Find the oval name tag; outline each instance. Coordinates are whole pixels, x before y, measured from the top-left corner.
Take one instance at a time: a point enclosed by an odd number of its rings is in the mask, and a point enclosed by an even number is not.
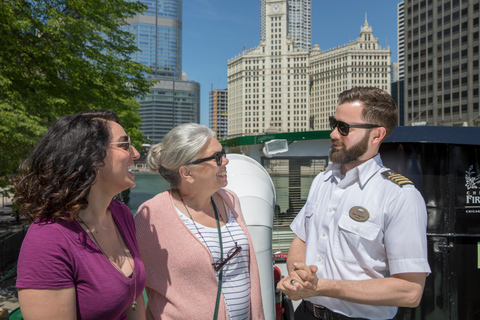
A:
[[[349,216],[354,220],[360,222],[364,222],[368,220],[370,216],[369,212],[366,208],[359,206],[354,206],[356,207],[352,207],[349,212]]]

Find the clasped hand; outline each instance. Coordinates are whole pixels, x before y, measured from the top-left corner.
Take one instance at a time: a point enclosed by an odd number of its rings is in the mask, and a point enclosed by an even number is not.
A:
[[[298,300],[303,299],[317,295],[316,293],[318,280],[316,273],[318,269],[315,265],[308,266],[303,263],[298,263],[293,263],[294,269],[285,277],[280,280],[277,285],[277,289],[281,291],[287,295],[291,300]]]

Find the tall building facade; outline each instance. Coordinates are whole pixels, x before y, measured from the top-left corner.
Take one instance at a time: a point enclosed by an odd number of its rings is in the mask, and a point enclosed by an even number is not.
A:
[[[480,87],[479,76],[480,71],[479,64],[480,57],[479,48],[480,16],[479,12],[480,0],[404,0],[404,40],[405,44],[404,59],[404,75],[405,125],[461,125],[480,126],[479,101],[479,91]]]
[[[287,0],[287,33],[293,40],[298,50],[307,51],[311,49],[311,0]],[[267,0],[260,0],[261,10],[261,29],[260,38],[263,39],[266,37],[267,29],[266,17],[267,13]]]
[[[228,62],[228,88],[229,92],[228,123],[228,136],[273,132],[292,132],[329,129],[328,117],[335,112],[339,93],[355,86],[375,86],[390,93],[391,75],[391,49],[381,48],[378,39],[373,37],[373,30],[366,20],[361,28],[359,38],[348,44],[323,52],[316,43],[311,50],[301,50],[289,33],[289,17],[292,0],[263,0],[262,11],[264,33],[260,45],[235,57]]]
[[[356,86],[370,86],[382,89],[390,93],[391,73],[391,48],[381,48],[378,39],[373,37],[373,28],[366,22],[361,28],[359,38],[349,44],[326,51],[321,51],[319,46],[315,44],[310,55],[310,127],[315,130],[325,130],[329,129],[328,117],[334,114],[338,100],[338,95],[342,92]]]
[[[397,54],[398,68],[398,80],[403,80],[404,74],[404,1],[401,2],[397,4],[397,16],[398,14],[397,23],[397,35],[398,33],[397,42],[397,46],[398,50]]]
[[[145,136],[154,143],[160,142],[166,134],[176,125],[187,122],[199,122],[200,116],[200,83],[184,80],[182,68],[182,0],[160,0],[156,1],[140,0],[148,7],[147,11],[128,20],[129,25],[123,28],[135,35],[136,46],[141,50],[132,56],[132,60],[143,63],[151,68],[153,72],[146,76],[160,81],[151,88],[150,93],[138,99],[141,104],[139,113],[142,118],[141,129]]]
[[[309,52],[298,50],[293,40],[288,34],[288,11],[287,0],[265,0],[265,35],[258,46],[228,61],[228,136],[257,133],[272,132],[292,132],[308,130],[308,114],[309,110],[308,91],[309,78],[308,74]]]
[[[295,43],[298,50],[304,50],[308,51],[311,47],[311,0],[288,0],[288,33]]]
[[[227,123],[228,115],[228,89],[216,89],[209,92],[209,126],[216,134],[217,141],[227,136],[228,132],[228,121]]]
[[[392,62],[391,73],[391,82],[395,82],[399,80],[399,66],[398,62]]]
[[[391,94],[397,105],[399,113],[398,125],[405,126],[404,116],[405,112],[404,99],[404,57],[405,49],[404,45],[405,41],[405,31],[404,24],[405,20],[404,11],[404,1],[397,4],[397,46],[398,50],[397,55],[398,62],[393,64],[392,73]]]

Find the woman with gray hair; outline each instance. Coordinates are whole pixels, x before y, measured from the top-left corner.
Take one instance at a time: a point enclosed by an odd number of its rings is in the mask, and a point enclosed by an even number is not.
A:
[[[171,185],[171,189],[157,195],[141,205],[135,217],[138,243],[147,274],[146,292],[148,297],[147,310],[147,319],[264,319],[258,270],[252,243],[245,224],[237,196],[231,191],[226,189],[227,179],[225,150],[216,139],[213,131],[205,126],[193,123],[178,125],[166,135],[161,143],[154,145],[148,154],[147,161],[152,171],[160,173]]]

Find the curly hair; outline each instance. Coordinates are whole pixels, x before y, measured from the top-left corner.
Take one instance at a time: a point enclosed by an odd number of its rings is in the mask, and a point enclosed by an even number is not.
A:
[[[348,102],[360,101],[363,105],[362,116],[367,123],[376,124],[386,128],[386,134],[385,139],[391,134],[397,125],[398,117],[398,110],[395,101],[386,91],[373,87],[355,87],[351,89],[343,92],[339,96],[339,105]]]
[[[96,181],[98,168],[103,166],[107,148],[110,140],[110,131],[106,121],[113,121],[119,123],[119,118],[114,112],[102,110],[93,110],[71,115],[63,116],[53,124],[39,142],[31,154],[20,166],[20,174],[15,183],[16,192],[14,198],[14,202],[19,208],[20,213],[31,222],[37,219],[44,221],[57,218],[69,220],[76,218],[80,210],[85,209],[88,205],[88,196],[92,186]]]

